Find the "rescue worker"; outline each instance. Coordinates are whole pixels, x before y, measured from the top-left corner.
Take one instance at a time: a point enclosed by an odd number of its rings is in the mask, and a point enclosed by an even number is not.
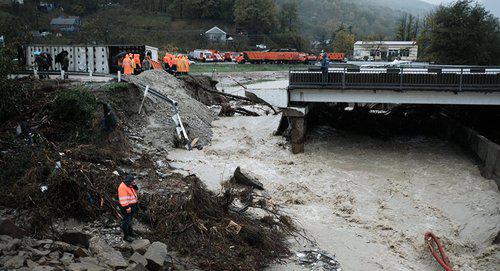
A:
[[[133,238],[131,237],[136,236],[133,230],[131,223],[134,216],[138,210],[138,198],[137,194],[138,188],[136,184],[132,175],[128,175],[124,180],[118,187],[118,194],[119,202],[122,208],[123,218],[121,227],[124,234],[124,240],[128,242],[132,242]]]
[[[187,75],[190,71],[190,67],[189,58],[187,57],[185,57],[186,65],[185,63],[186,67],[186,73]]]
[[[174,56],[173,55],[172,62],[172,66],[171,71],[172,69],[172,74],[176,74],[178,66],[177,67],[178,63],[178,58]]]
[[[144,71],[148,70],[152,70],[153,68],[153,64],[151,62],[152,56],[151,58],[152,54],[149,50],[146,54],[146,56],[142,63],[142,66]]]
[[[179,55],[177,59],[177,73],[180,75],[184,74],[186,71],[186,67],[185,62],[183,57]]]
[[[170,68],[168,62],[169,64],[169,53],[166,53],[163,59],[163,66],[165,71],[169,72]]]
[[[135,74],[138,74],[142,72],[142,67],[141,63],[140,56],[139,54],[134,54],[133,57],[136,68],[135,66]]]
[[[33,53],[35,57],[35,63],[37,67],[35,68],[39,71],[43,71],[43,58],[40,51],[36,51]],[[39,76],[40,79],[43,79],[45,77],[44,75],[40,73]]]
[[[103,117],[101,120],[101,127],[102,131],[107,132],[112,132],[117,122],[117,118],[111,106],[107,103],[103,103]]]
[[[133,74],[135,74],[135,70],[137,66],[136,64],[132,53],[128,53],[130,54],[128,55],[131,61],[133,72]]]
[[[122,62],[122,66],[123,68],[124,74],[128,75],[132,75],[133,73],[133,67],[132,60],[129,55],[126,55],[123,60]]]
[[[168,59],[168,63],[167,61],[168,67],[169,70],[167,71],[172,74],[173,72],[173,63],[174,55],[170,54],[169,53]]]

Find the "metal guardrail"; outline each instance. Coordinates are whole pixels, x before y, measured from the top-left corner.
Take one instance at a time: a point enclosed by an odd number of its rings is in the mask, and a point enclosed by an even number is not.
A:
[[[35,70],[17,70],[19,71],[15,71],[11,74],[16,75],[36,75],[34,76],[41,75],[50,75],[61,76],[65,75],[78,76],[90,76],[90,75],[98,77],[107,77],[112,75],[105,73],[93,73],[81,71],[70,71],[62,73],[60,70],[51,70],[47,71]]]
[[[326,72],[322,72],[320,67],[300,68],[291,68],[289,72],[289,89],[319,88],[332,89],[362,89],[385,90],[406,91],[417,90],[450,91],[456,92],[467,91],[489,92],[496,91],[500,91],[500,67],[430,67],[426,68],[331,68]]]

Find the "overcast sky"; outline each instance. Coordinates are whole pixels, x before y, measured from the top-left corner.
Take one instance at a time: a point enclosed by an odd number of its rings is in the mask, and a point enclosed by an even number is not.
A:
[[[478,0],[478,2],[480,2],[484,4],[487,9],[488,9],[494,14],[498,17],[500,17],[500,0]],[[449,3],[454,1],[456,0],[422,0],[433,4]]]

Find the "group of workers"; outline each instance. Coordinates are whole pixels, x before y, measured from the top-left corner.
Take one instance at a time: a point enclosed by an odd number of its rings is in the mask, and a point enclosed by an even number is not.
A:
[[[176,56],[172,54],[168,53],[166,53],[163,59],[163,63],[164,69],[168,72],[172,74],[185,74],[189,73],[190,69],[190,64],[187,56],[179,55]]]
[[[35,57],[35,64],[37,65],[37,69],[40,71],[45,72],[49,71],[52,67],[52,62],[53,60],[51,54],[47,52],[43,52],[37,51],[33,53]],[[50,78],[48,74],[39,73],[39,78],[41,79],[46,78]]]
[[[137,54],[128,53],[123,56],[123,58],[120,58],[118,62],[118,66],[121,67],[121,72],[122,72],[127,75],[138,74],[142,72],[144,70],[148,70],[149,65],[146,64],[147,67],[143,67],[144,62],[148,61],[147,60],[147,56],[142,63],[139,56],[141,55]]]
[[[125,53],[122,57],[118,58],[118,66],[120,70],[123,74],[130,75],[137,75],[143,71],[155,69],[163,69],[168,72],[172,74],[185,74],[189,73],[190,69],[190,64],[188,59],[186,56],[180,55],[177,56],[169,53],[166,53],[163,59],[163,65],[158,62],[153,60],[152,56],[150,51],[148,51],[143,61],[142,62],[139,54]]]

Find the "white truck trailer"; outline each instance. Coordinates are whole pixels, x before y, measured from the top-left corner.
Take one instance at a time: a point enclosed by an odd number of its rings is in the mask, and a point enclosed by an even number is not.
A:
[[[27,69],[33,69],[35,66],[35,52],[47,52],[51,54],[53,59],[52,66],[54,70],[60,70],[60,65],[55,63],[55,56],[64,50],[68,52],[69,62],[69,71],[82,72],[89,72],[107,74],[116,73],[117,69],[117,63],[115,56],[123,52],[136,54],[140,54],[143,60],[147,51],[151,52],[153,60],[158,61],[158,48],[145,45],[45,45],[37,44],[35,45],[24,45],[19,47],[19,55],[20,65]]]

